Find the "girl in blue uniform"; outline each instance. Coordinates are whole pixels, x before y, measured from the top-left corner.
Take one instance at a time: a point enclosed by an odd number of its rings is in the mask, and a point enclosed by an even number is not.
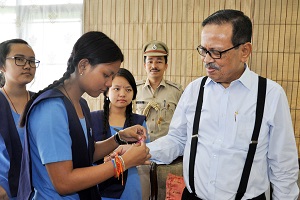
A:
[[[112,78],[118,71],[123,60],[123,55],[117,44],[101,32],[92,32],[87,32],[78,39],[74,46],[68,62],[68,67],[62,78],[54,82],[46,88],[38,92],[26,106],[25,114],[22,119],[21,125],[26,125],[27,140],[25,140],[25,147],[29,146],[30,153],[30,157],[23,157],[24,162],[22,167],[21,174],[25,173],[31,168],[32,176],[23,179],[19,184],[24,186],[20,194],[23,199],[27,199],[30,194],[30,188],[25,188],[30,183],[30,177],[35,191],[34,199],[87,199],[91,200],[100,198],[98,192],[96,185],[121,172],[131,167],[145,163],[150,158],[149,150],[143,142],[129,146],[121,146],[117,148],[122,141],[137,141],[146,138],[146,132],[145,128],[139,125],[133,126],[123,130],[118,134],[100,142],[94,142],[92,138],[92,133],[90,112],[86,102],[81,96],[85,93],[93,97],[97,97],[111,86]],[[118,160],[119,162],[123,161],[123,165],[116,165],[117,160],[115,160],[98,165],[93,165],[94,162],[101,159],[114,150],[121,156]],[[31,165],[28,164],[31,157]]]
[[[36,70],[39,64],[39,61],[35,59],[35,55],[34,52],[27,42],[21,39],[13,39],[5,41],[0,44],[0,103],[0,199],[17,199],[17,195],[21,162],[24,137],[24,128],[19,127],[19,120],[24,108],[32,93],[26,90],[26,85],[31,82],[34,78]]]
[[[135,79],[128,69],[121,68],[115,76],[112,82],[112,85],[107,92],[104,93],[104,103],[103,110],[95,111],[91,113],[92,118],[93,136],[96,141],[104,140],[114,135],[119,131],[125,128],[136,124],[140,124],[146,128],[145,116],[132,113],[132,102],[136,97],[137,91]],[[141,185],[139,175],[136,167],[131,167],[124,174],[123,185],[121,179],[112,178],[98,185],[102,200],[127,199],[142,199]],[[148,137],[146,142],[149,142]]]

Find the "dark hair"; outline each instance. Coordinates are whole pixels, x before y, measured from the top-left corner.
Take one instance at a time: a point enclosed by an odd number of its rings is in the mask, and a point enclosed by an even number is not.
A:
[[[3,67],[5,64],[7,55],[10,53],[11,49],[11,45],[14,44],[25,44],[29,46],[27,42],[25,40],[19,39],[10,39],[12,40],[7,40],[1,43],[0,44],[0,68],[4,68]],[[3,74],[1,72],[0,75],[0,87],[3,87],[5,83],[5,78]]]
[[[167,64],[168,60],[168,56],[163,56],[165,59],[165,64]],[[144,63],[146,63],[146,60],[147,56],[144,56]]]
[[[0,73],[0,88],[2,88],[4,86],[5,82],[5,78],[3,73],[1,71]]]
[[[242,11],[229,9],[223,9],[225,10],[220,10],[212,14],[208,17],[202,22],[202,27],[203,27],[209,24],[214,24],[221,25],[227,23],[231,23],[232,25],[232,33],[233,33],[231,41],[232,41],[233,46],[240,44],[246,43],[247,42],[251,42],[252,32],[252,23],[249,17],[245,15]]]
[[[123,77],[128,81],[131,86],[133,90],[133,96],[132,100],[136,99],[137,89],[135,79],[131,72],[128,70],[124,68],[120,68],[119,70],[114,77],[114,78],[120,76],[118,77]],[[106,134],[109,128],[109,109],[110,101],[108,97],[107,98],[107,93],[109,91],[104,92],[104,103],[103,107],[104,113],[103,123],[104,125],[104,134]],[[129,126],[135,125],[133,124],[132,113],[132,101],[126,108],[126,122],[129,123],[125,125],[128,127]]]
[[[35,94],[27,103],[22,116],[20,123],[21,127],[25,125],[26,117],[28,111],[30,107],[34,101],[39,95],[48,90],[56,87],[60,85],[69,78],[71,74],[75,71],[78,64],[82,59],[87,59],[92,66],[103,63],[109,63],[117,61],[123,62],[124,58],[122,53],[120,49],[115,42],[103,33],[96,31],[92,31],[84,34],[78,39],[74,46],[71,54],[68,60],[67,65],[67,70],[60,79],[55,81],[47,87]]]

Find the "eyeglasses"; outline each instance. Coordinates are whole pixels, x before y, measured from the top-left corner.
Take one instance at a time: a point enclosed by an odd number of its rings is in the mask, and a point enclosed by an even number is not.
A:
[[[244,43],[240,43],[242,44],[238,44],[230,48],[223,51],[213,50],[208,50],[203,47],[200,44],[197,48],[198,53],[202,56],[205,57],[206,57],[207,53],[209,54],[211,58],[216,59],[221,59],[222,55],[222,54],[235,48],[238,47]]]
[[[8,57],[5,59],[13,59],[15,60],[15,64],[18,66],[25,66],[27,62],[29,63],[30,67],[35,68],[37,68],[39,65],[40,61],[35,59],[27,59],[23,57]]]

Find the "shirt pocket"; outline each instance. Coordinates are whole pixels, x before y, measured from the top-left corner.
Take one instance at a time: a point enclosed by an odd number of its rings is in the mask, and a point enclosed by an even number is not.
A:
[[[164,102],[163,103],[161,106],[161,117],[162,115],[164,120],[165,118],[165,121],[171,121],[173,115],[176,108],[176,104],[172,102],[166,102],[168,101]]]
[[[255,117],[253,116],[248,116],[239,114],[239,115],[236,116],[235,127],[234,126],[235,137],[233,146],[237,149],[248,151],[252,136],[254,128],[254,123]]]

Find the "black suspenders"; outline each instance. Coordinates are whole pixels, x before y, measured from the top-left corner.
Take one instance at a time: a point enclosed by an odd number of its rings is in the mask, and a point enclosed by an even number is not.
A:
[[[195,115],[194,120],[193,128],[193,132],[191,144],[190,158],[189,169],[189,184],[191,188],[192,191],[195,195],[196,196],[194,184],[194,173],[195,163],[196,153],[198,138],[198,134],[199,124],[202,106],[203,101],[204,85],[207,79],[207,76],[205,76],[202,80],[201,84],[198,98],[197,102]]]
[[[254,128],[251,140],[251,143],[249,144],[249,148],[246,159],[239,186],[238,189],[237,194],[235,200],[239,200],[243,197],[246,190],[252,165],[258,142],[258,139],[262,121],[264,109],[266,92],[266,78],[260,77],[259,75],[258,90],[257,100],[256,111],[256,116]]]
[[[266,78],[259,76],[257,101],[256,114],[255,124],[247,156],[241,178],[237,193],[235,200],[239,200],[243,197],[246,190],[251,169],[256,149],[258,141],[259,134],[261,126],[264,109],[266,92],[266,82],[267,82]],[[203,101],[204,85],[207,79],[207,76],[202,79],[199,93],[194,120],[193,129],[193,133],[191,143],[190,159],[189,166],[189,184],[193,194],[196,196],[194,182],[194,173],[196,153],[198,140],[198,136],[199,124],[202,106]]]

